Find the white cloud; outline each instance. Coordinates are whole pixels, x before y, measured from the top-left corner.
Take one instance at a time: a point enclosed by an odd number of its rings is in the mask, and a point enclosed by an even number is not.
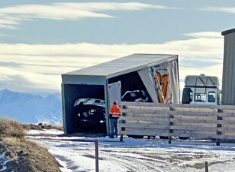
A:
[[[66,61],[66,58],[83,57],[107,57],[112,58],[119,57],[126,54],[139,53],[146,53],[146,51],[150,53],[154,53],[181,54],[184,58],[196,56],[201,60],[210,60],[214,61],[221,58],[222,53],[223,41],[223,36],[216,38],[197,38],[185,40],[181,40],[168,42],[161,44],[133,44],[135,45],[119,44],[108,45],[104,44],[94,44],[86,43],[70,44],[52,45],[36,44],[32,45],[28,44],[1,44],[1,50],[0,55],[7,55],[12,57],[6,61],[10,61],[10,59],[17,59],[16,55],[23,55],[28,60],[27,56],[40,56],[41,61],[58,61],[57,56],[64,57],[58,59]],[[28,62],[38,61],[37,58],[33,58]],[[205,59],[206,56],[209,59]],[[24,61],[24,58],[21,59]]]
[[[103,2],[98,3],[54,3],[50,5],[22,5],[0,8],[0,27],[4,28],[13,29],[23,20],[29,20],[39,18],[57,20],[78,20],[82,18],[98,17],[103,18],[112,18],[115,17],[104,13],[104,11],[111,10],[120,10],[118,11],[127,10],[142,10],[150,8],[159,9],[173,9],[172,7],[168,7],[164,6],[148,4],[134,2],[130,3],[123,3]]]
[[[207,11],[222,12],[231,13],[235,13],[235,8],[233,7],[206,7],[201,9],[202,10]]]
[[[200,33],[193,34],[202,36],[193,39],[173,41],[162,44],[135,44],[133,45],[121,44],[110,45],[100,44],[80,43],[74,44],[50,45],[38,44],[33,45],[25,44],[0,44],[0,75],[12,79],[10,80],[0,81],[0,89],[7,88],[15,91],[24,90],[27,92],[41,90],[59,92],[60,90],[61,78],[61,74],[104,62],[135,53],[173,54],[179,55],[180,74],[180,78],[182,81],[187,74],[199,74],[203,73],[207,75],[216,75],[222,80],[223,39],[223,37],[202,37],[204,32]]]
[[[31,92],[39,92],[43,90],[45,91],[43,92],[57,92],[60,90],[60,86],[61,82],[60,79],[60,75],[45,75],[39,72],[38,73],[32,70],[33,71],[27,71],[29,70],[22,68],[10,67],[0,67],[1,72],[0,76],[4,76],[2,77],[6,80],[0,80],[0,88],[2,89],[7,88],[14,91]]]
[[[9,76],[4,75],[0,75],[0,82],[1,82],[5,81],[4,82],[8,81],[12,81],[14,79],[7,77]]]
[[[0,28],[11,29],[15,29],[16,27],[10,25],[4,24],[0,24]]]
[[[202,37],[207,38],[209,37],[210,39],[210,37],[215,38],[221,38],[221,32],[195,32],[197,33],[193,33],[183,34],[186,36],[199,38],[201,37],[204,38]]]
[[[141,10],[149,8],[164,9],[170,9],[171,7],[164,6],[160,5],[156,5],[140,3],[136,2],[122,3],[106,2],[108,3],[101,2],[99,3],[55,3],[56,6],[66,7],[74,9],[86,10],[91,11],[95,11],[112,10]]]

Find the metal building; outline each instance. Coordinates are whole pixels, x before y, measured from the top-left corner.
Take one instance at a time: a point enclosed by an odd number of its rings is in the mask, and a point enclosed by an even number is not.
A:
[[[68,134],[76,132],[86,132],[90,133],[103,132],[109,136],[109,109],[115,99],[119,103],[122,101],[141,101],[161,103],[179,103],[179,82],[178,59],[178,55],[152,54],[134,54],[125,57],[90,67],[67,73],[62,74],[62,95],[63,117],[63,122],[64,132]],[[92,124],[88,122],[92,120]]]
[[[222,34],[224,37],[224,49],[223,68],[222,89],[222,104],[225,105],[235,105],[235,29],[230,29],[232,30],[227,30],[222,32]]]

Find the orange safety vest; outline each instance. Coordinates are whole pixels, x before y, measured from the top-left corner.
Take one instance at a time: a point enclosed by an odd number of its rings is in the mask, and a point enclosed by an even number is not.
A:
[[[120,115],[120,107],[119,109],[118,105],[114,105],[114,103],[110,109],[109,113],[112,114],[113,117],[119,117]]]

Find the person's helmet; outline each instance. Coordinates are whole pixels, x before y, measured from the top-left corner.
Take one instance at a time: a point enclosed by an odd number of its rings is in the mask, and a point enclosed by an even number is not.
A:
[[[112,103],[115,105],[119,104],[118,103],[116,100]]]

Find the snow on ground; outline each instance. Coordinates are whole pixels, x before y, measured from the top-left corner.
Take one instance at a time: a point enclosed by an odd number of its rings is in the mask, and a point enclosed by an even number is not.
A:
[[[27,131],[27,134],[28,136],[33,135],[55,135],[55,136],[59,135],[64,134],[64,132],[56,129],[52,129],[48,130],[46,129],[42,129],[44,130],[31,130]]]
[[[158,172],[183,172],[181,171],[190,172],[205,172],[205,161],[208,161],[209,165],[209,171],[218,172],[230,172],[235,171],[235,143],[221,143],[221,146],[215,146],[215,143],[208,141],[173,141],[171,145],[166,141],[155,139],[136,139],[124,137],[124,142],[119,142],[120,138],[111,139],[107,137],[92,138],[78,137],[63,137],[55,136],[63,133],[57,130],[53,130],[33,131],[31,130],[28,137],[45,147],[47,147],[49,151],[59,162],[63,167],[60,169],[64,172],[86,172],[95,171],[95,142],[96,138],[99,142],[99,172],[106,172],[114,171],[122,172],[141,171]]]

